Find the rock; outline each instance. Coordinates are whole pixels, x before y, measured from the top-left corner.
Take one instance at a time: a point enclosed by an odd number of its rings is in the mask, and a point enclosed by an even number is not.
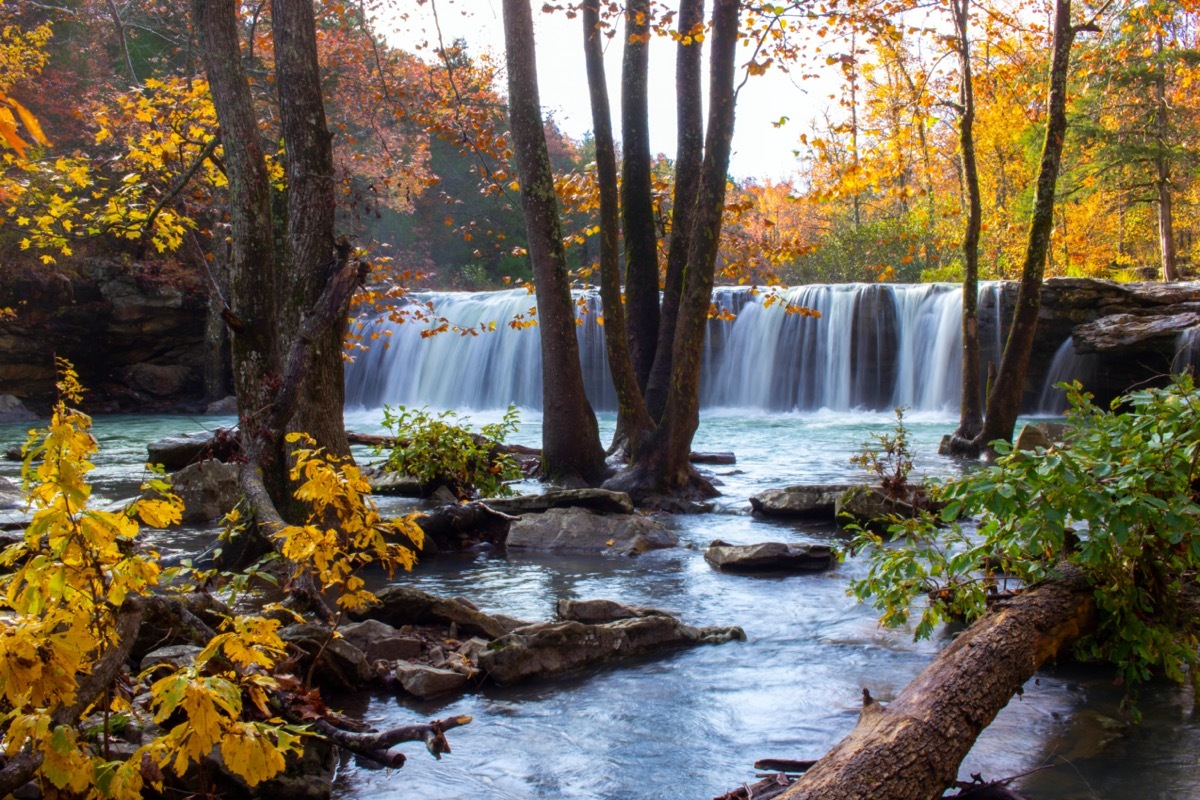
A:
[[[626,554],[638,554],[654,549],[673,547],[678,543],[678,537],[660,523],[642,516],[626,514],[601,515],[586,509],[551,509],[542,514],[524,514],[510,526],[506,545],[509,550],[522,550],[569,551]]]
[[[186,667],[193,664],[197,655],[201,652],[202,648],[188,644],[182,644],[159,648],[148,653],[141,660],[140,667],[143,671],[157,665],[163,664],[173,667]]]
[[[518,628],[525,627],[532,623],[504,614],[496,614],[492,617],[502,625],[506,632],[510,632]]]
[[[435,596],[413,588],[401,586],[391,586],[377,593],[379,604],[363,612],[351,616],[356,619],[371,618],[393,626],[432,624],[457,625],[458,629],[470,635],[480,635],[492,640],[504,635],[508,631],[497,619],[452,600]]]
[[[181,365],[163,365],[140,363],[132,366],[123,371],[122,375],[125,381],[131,388],[159,397],[169,397],[181,393],[192,374],[188,367]]]
[[[683,624],[671,616],[653,615],[598,625],[590,625],[574,621],[544,623],[516,631],[492,643],[479,659],[481,670],[497,683],[509,684],[537,677],[543,677],[620,658],[706,643],[718,643],[745,638],[744,631],[735,627],[696,628]]]
[[[722,570],[748,572],[759,571],[815,571],[829,569],[837,561],[832,548],[826,545],[771,542],[747,545],[731,545],[717,539],[711,543],[705,554],[705,559],[715,567]]]
[[[204,414],[210,416],[237,416],[237,399],[235,395],[230,395],[218,400],[211,402],[205,409]]]
[[[279,635],[286,642],[292,643],[303,652],[298,665],[299,674],[306,672],[315,656],[319,653],[319,660],[314,673],[316,680],[323,685],[340,690],[354,690],[364,687],[375,676],[364,652],[343,638],[331,638],[331,631],[324,626],[312,624],[294,624],[281,629]]]
[[[903,518],[910,518],[916,515],[917,511],[910,503],[890,497],[878,487],[858,486],[850,489],[839,498],[836,509],[838,517],[847,514],[860,524],[876,529],[885,529],[890,524],[886,518],[893,515]]]
[[[339,749],[321,736],[304,736],[302,754],[288,758],[286,768],[274,778],[250,787],[239,777],[229,772],[221,756],[219,747],[215,749],[211,761],[220,771],[221,775],[231,784],[222,795],[229,797],[241,797],[250,800],[277,800],[282,797],[291,800],[328,800],[332,795],[332,786],[339,760]],[[188,796],[210,796],[215,794],[213,787],[206,785],[192,786],[192,791],[180,792]],[[190,769],[187,777],[195,777]]]
[[[459,503],[459,498],[446,485],[441,485],[436,488],[429,497],[429,501],[435,505],[451,505]]]
[[[821,517],[833,519],[835,512],[837,501],[852,486],[841,484],[816,485],[798,485],[764,491],[750,498],[750,503],[754,512],[765,516],[788,517]]]
[[[422,651],[422,644],[420,640],[402,636],[396,628],[376,620],[369,619],[362,622],[349,624],[341,629],[342,636],[353,645],[363,651],[369,661],[384,660],[389,661],[406,660],[418,657]]]
[[[737,463],[735,454],[732,452],[690,452],[689,457],[690,463],[697,464],[722,465],[732,465]]]
[[[640,495],[638,499],[638,506],[644,510],[655,511],[675,515],[707,514],[714,510],[715,504],[711,502],[701,501],[675,495],[651,493],[647,492]]]
[[[556,602],[556,614],[560,619],[581,622],[587,624],[605,623],[623,619],[635,618],[659,612],[642,609],[636,609],[607,599],[577,600],[562,598]]]
[[[237,449],[237,438],[229,429],[218,429],[214,431],[202,431],[197,433],[183,434],[158,440],[147,445],[149,463],[160,464],[168,470],[174,471],[194,462],[209,458],[227,462]]]
[[[220,520],[240,501],[239,466],[209,459],[187,465],[172,476],[172,489],[183,501],[182,523]]]
[[[20,399],[11,394],[1,394],[0,399],[0,422],[19,422],[34,421],[38,419],[37,415],[28,409]]]
[[[593,488],[552,490],[540,495],[520,495],[515,497],[491,499],[485,501],[488,506],[504,513],[513,514],[540,513],[553,508],[584,508],[601,513],[633,514],[635,509],[629,494]]]
[[[396,665],[394,674],[397,680],[407,692],[421,698],[431,697],[460,689],[467,683],[468,677],[460,671],[437,668],[421,664],[416,664],[402,661]]]
[[[20,487],[15,481],[5,477],[0,477],[0,510],[21,509],[25,509],[25,500]]]
[[[1195,309],[1171,313],[1164,313],[1170,309],[1156,309],[1148,313],[1128,313],[1112,314],[1075,327],[1072,332],[1077,353],[1117,351],[1135,348],[1143,348],[1157,342],[1169,347],[1174,345],[1175,337],[1183,331],[1200,325],[1200,310]]]
[[[1046,450],[1057,444],[1061,444],[1064,440],[1068,429],[1064,423],[1040,422],[1025,424],[1018,434],[1014,442],[1014,451],[1021,451],[1034,452],[1039,448]]]

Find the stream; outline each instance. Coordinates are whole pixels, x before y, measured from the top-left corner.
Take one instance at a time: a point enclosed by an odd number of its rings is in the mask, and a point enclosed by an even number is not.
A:
[[[895,424],[888,414],[845,412],[783,413],[718,408],[705,413],[694,449],[737,452],[737,465],[711,469],[722,484],[717,513],[673,518],[682,545],[633,558],[488,554],[443,556],[396,579],[438,594],[469,596],[484,610],[538,621],[550,617],[557,598],[604,598],[666,610],[695,625],[742,625],[749,639],[573,673],[552,681],[422,701],[370,693],[340,698],[344,709],[382,727],[455,714],[471,714],[475,722],[449,734],[454,753],[436,762],[413,744],[404,770],[390,773],[346,759],[334,786],[338,800],[405,798],[710,798],[754,778],[753,761],[762,758],[818,758],[853,727],[864,686],[885,703],[896,695],[946,641],[944,634],[915,644],[907,631],[881,629],[871,609],[846,596],[847,581],[866,573],[863,561],[852,558],[825,574],[761,577],[717,573],[703,559],[703,550],[715,537],[738,544],[772,540],[842,542],[834,529],[750,517],[747,497],[768,487],[859,479],[848,460],[870,436]],[[1200,797],[1200,730],[1189,689],[1154,682],[1141,693],[1142,723],[1133,725],[1117,711],[1122,694],[1109,671],[1073,665],[1041,672],[984,733],[960,771],[995,779],[1053,765],[1021,779],[1013,786],[1033,800],[1145,800]],[[101,446],[93,476],[96,495],[106,501],[131,497],[140,479],[148,440],[232,423],[230,418],[147,416],[97,417],[94,431]],[[907,418],[921,473],[946,476],[958,467],[931,453],[955,421],[943,413],[918,413]],[[164,553],[196,551],[212,540],[214,530],[185,528],[150,535]],[[347,428],[367,433],[380,432],[378,411],[348,410]],[[536,445],[540,439],[540,414],[527,410],[515,442]],[[26,426],[2,425],[0,442],[6,447],[24,440]],[[470,413],[474,425],[496,420],[499,412]],[[401,512],[408,501],[384,498],[380,505]],[[0,461],[0,474],[15,477],[20,465]],[[614,419],[601,416],[602,438],[610,435]]]

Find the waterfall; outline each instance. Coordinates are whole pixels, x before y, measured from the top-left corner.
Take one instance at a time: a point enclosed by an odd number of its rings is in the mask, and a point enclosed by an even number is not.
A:
[[[1076,380],[1086,386],[1095,375],[1097,356],[1093,354],[1080,355],[1075,352],[1073,337],[1068,337],[1057,349],[1045,378],[1035,413],[1039,416],[1061,416],[1067,408],[1066,394],[1055,386],[1059,383]]]
[[[1181,373],[1190,370],[1194,376],[1200,363],[1200,327],[1193,327],[1182,331],[1177,335],[1175,345],[1175,354],[1172,364],[1172,373]]]
[[[764,292],[741,287],[718,287],[713,303],[733,318],[710,320],[703,357],[701,399],[703,407],[733,407],[776,411],[881,410],[904,404],[917,411],[956,412],[961,371],[961,288],[949,285],[846,284],[801,286],[779,291],[788,304],[814,309],[819,318],[785,313],[782,303],[766,304]],[[421,335],[432,324],[417,322],[396,323],[383,318],[366,320],[360,333],[364,348],[346,368],[347,405],[372,408],[386,404],[485,409],[515,405],[533,408],[541,407],[540,345],[537,328],[515,330],[506,323],[534,306],[534,297],[522,289],[487,293],[426,293],[411,296],[407,303],[432,303],[438,315],[465,329],[496,322],[497,331],[463,336],[450,331],[426,338]],[[593,291],[576,294],[584,313],[577,329],[587,393],[597,410],[615,410],[615,395],[608,375],[598,297]],[[989,284],[981,292],[995,291]]]

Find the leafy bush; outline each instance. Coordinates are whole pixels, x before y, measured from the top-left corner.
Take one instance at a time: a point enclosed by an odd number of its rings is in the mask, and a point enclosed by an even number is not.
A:
[[[476,496],[485,497],[509,496],[513,492],[506,482],[522,478],[520,466],[501,446],[506,436],[518,429],[518,411],[510,406],[500,422],[482,426],[478,435],[465,426],[468,420],[449,410],[433,415],[425,409],[410,409],[402,406],[395,410],[385,406],[383,424],[395,436],[392,445],[380,448],[380,452],[387,452],[386,470],[418,478],[426,495],[444,485],[462,501]]]
[[[1200,556],[1200,393],[1186,375],[1167,388],[1134,392],[1114,402],[1110,412],[1096,408],[1077,384],[1068,387],[1070,435],[1066,446],[1013,454],[1004,442],[992,443],[1004,456],[993,466],[939,486],[936,497],[946,503],[938,520],[930,515],[892,527],[908,537],[907,548],[887,547],[870,531],[860,533],[853,546],[872,552],[869,575],[851,586],[860,599],[872,598],[887,625],[906,623],[911,605],[922,593],[929,596],[915,634],[927,637],[939,621],[982,614],[988,598],[1009,576],[1025,583],[1053,577],[1064,560],[1079,566],[1094,588],[1099,614],[1098,630],[1079,645],[1082,656],[1112,661],[1130,690],[1156,671],[1181,682],[1188,667],[1197,676],[1197,618],[1186,608],[1189,596],[1196,597]],[[977,532],[964,531],[958,522],[977,517]],[[935,522],[952,523],[939,532]]]

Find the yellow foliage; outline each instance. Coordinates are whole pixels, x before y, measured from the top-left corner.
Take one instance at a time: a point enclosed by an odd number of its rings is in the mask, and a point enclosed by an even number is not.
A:
[[[292,482],[300,482],[294,496],[309,507],[307,524],[287,526],[276,534],[283,556],[297,565],[297,571],[310,570],[322,586],[341,590],[337,602],[343,610],[358,610],[371,605],[376,599],[356,573],[367,564],[378,564],[391,575],[398,567],[410,571],[416,560],[415,550],[423,546],[424,534],[414,521],[414,515],[384,521],[370,497],[371,486],[352,461],[329,456],[306,434],[288,434],[288,443],[307,445],[293,450],[294,463],[290,475]],[[413,548],[390,540],[398,536],[406,538]]]

